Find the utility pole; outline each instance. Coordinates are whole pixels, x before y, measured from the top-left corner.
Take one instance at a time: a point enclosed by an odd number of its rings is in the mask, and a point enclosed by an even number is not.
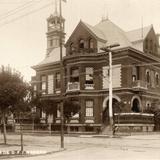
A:
[[[114,125],[113,120],[113,111],[112,104],[113,94],[112,79],[112,52],[111,48],[121,46],[117,43],[116,43],[112,45],[111,45],[101,48],[101,50],[102,50],[109,54],[109,116],[110,128],[112,136],[113,134],[113,130],[114,132],[113,127],[113,123]]]
[[[61,0],[59,0],[59,4],[60,20],[60,80],[61,84],[60,99],[60,103],[61,119],[61,149],[64,149],[64,113],[63,98],[63,62],[62,57],[63,59],[62,46],[62,7]]]

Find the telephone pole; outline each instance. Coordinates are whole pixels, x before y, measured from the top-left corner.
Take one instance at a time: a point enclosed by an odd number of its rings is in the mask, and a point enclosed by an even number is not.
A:
[[[62,41],[62,7],[61,0],[59,0],[59,4],[60,20],[60,79],[61,85],[60,100],[60,104],[61,120],[61,149],[64,149],[64,113],[63,98],[63,89],[64,91],[63,86],[63,62],[62,57],[63,59],[62,46],[63,48],[62,44],[63,46]]]
[[[101,50],[102,50],[109,54],[109,116],[110,128],[112,136],[113,134],[113,130],[114,132],[113,127],[113,123],[114,125],[113,120],[113,111],[112,104],[113,94],[112,79],[112,52],[111,48],[117,47],[120,46],[118,43],[117,43],[101,48]]]

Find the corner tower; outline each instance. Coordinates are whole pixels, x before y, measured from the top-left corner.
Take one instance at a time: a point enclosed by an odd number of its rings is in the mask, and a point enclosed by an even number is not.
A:
[[[60,45],[60,34],[62,37],[62,42],[64,45],[65,39],[65,35],[64,31],[65,25],[64,27],[65,21],[66,20],[62,17],[60,17],[60,14],[58,13],[57,8],[57,4],[56,0],[55,1],[55,10],[54,14],[51,14],[47,20],[47,34],[46,32],[47,38],[47,55],[55,48],[59,47]],[[60,18],[61,18],[62,28],[62,31],[60,28]]]

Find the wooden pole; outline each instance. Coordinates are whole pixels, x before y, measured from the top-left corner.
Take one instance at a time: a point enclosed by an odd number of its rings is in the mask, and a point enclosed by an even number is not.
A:
[[[63,106],[64,108],[63,103],[63,64],[62,57],[63,59],[62,46],[62,7],[61,0],[59,2],[60,21],[60,67],[61,83],[61,89],[60,98],[60,102],[61,118],[61,147],[63,150],[64,146],[64,113],[63,113],[64,111]]]

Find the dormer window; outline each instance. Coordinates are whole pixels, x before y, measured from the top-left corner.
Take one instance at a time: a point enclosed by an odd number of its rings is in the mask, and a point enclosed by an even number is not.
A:
[[[93,39],[89,39],[89,49],[93,49],[94,48],[94,44]]]
[[[79,47],[80,49],[84,49],[85,43],[85,42],[82,38],[79,42]]]

